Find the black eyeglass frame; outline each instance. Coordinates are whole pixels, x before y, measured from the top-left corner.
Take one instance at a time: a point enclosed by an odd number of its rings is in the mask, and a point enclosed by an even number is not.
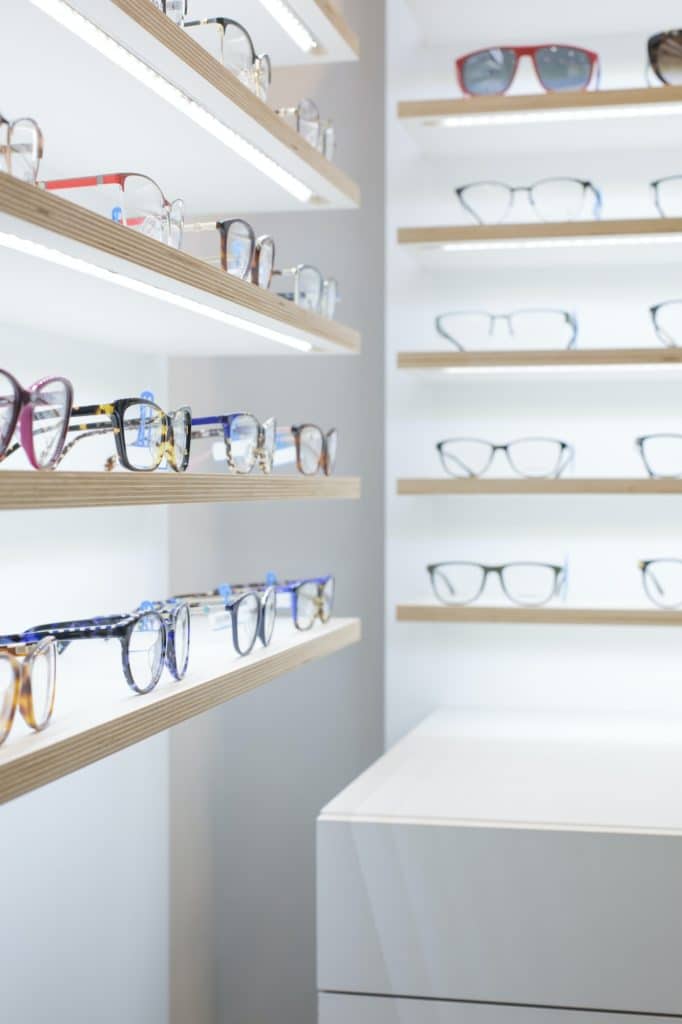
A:
[[[565,564],[561,566],[550,563],[527,561],[510,562],[499,565],[486,565],[472,561],[452,560],[426,565],[434,595],[441,604],[453,606],[459,606],[470,605],[478,600],[485,588],[490,575],[498,575],[502,591],[510,602],[521,607],[542,607],[559,595],[567,580],[567,568]],[[506,569],[524,566],[551,569],[554,574],[554,581],[552,589],[547,598],[538,602],[523,602],[514,597],[509,591],[506,585],[504,574]],[[434,575],[438,570],[448,566],[465,566],[474,567],[481,570],[481,582],[478,592],[466,601],[445,601],[439,594],[434,583]]]

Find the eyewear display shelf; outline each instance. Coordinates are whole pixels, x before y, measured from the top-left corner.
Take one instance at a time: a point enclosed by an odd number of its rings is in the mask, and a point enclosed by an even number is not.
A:
[[[522,624],[619,626],[682,627],[682,610],[644,609],[574,608],[562,606],[537,607],[469,605],[456,607],[429,603],[425,604],[403,604],[396,607],[396,619],[400,622]]]
[[[356,477],[292,476],[264,475],[255,472],[247,475],[177,473],[173,472],[140,473],[128,472],[72,472],[59,470],[47,472],[0,470],[0,509],[36,509],[102,507],[147,505],[331,499],[359,500],[361,490],[360,479]]]
[[[46,142],[41,177],[55,178],[123,169],[144,172],[155,178],[170,198],[183,197],[191,220],[222,211],[225,217],[235,210],[262,211],[357,208],[360,200],[359,187],[345,172],[324,157],[187,32],[177,26],[147,0],[28,0],[14,6],[3,35],[8,54],[0,73],[4,110],[37,111]],[[36,41],[33,50],[24,46],[27,37]],[[47,79],[52,84],[48,93],[41,86]],[[29,70],[31,58],[37,62],[32,75]],[[133,120],[126,116],[129,109],[137,113]],[[65,64],[72,73],[63,75]]]
[[[72,321],[75,335],[90,341],[169,355],[258,355],[315,352],[355,353],[361,348],[358,332],[327,318],[302,309],[273,292],[238,279],[205,262],[117,224],[100,215],[0,172],[0,269],[3,280],[3,319],[42,330],[54,330],[55,323]]]
[[[682,807],[679,797],[682,726],[679,717],[614,714],[597,717],[569,712],[495,712],[443,707],[428,717],[325,807],[318,818],[318,970],[321,1024],[533,1024],[624,1024],[633,1017],[650,1024],[678,1016],[682,998],[679,964],[682,930],[678,896],[682,879]]]
[[[555,370],[592,370],[628,368],[669,368],[682,366],[682,348],[615,348],[562,350],[462,352],[453,350],[429,351],[404,351],[398,353],[397,364],[399,369],[415,371],[431,371],[451,373],[468,372]]]
[[[650,142],[659,148],[673,145],[682,112],[682,87],[672,86],[664,88],[635,88],[604,90],[589,92],[566,92],[419,100],[398,103],[398,119],[425,153],[451,154],[460,151],[465,140],[480,150],[499,145],[505,133],[513,133],[515,143],[519,145],[519,132],[527,146],[541,145],[559,151],[563,149],[623,150],[624,129],[631,131],[635,122],[640,146]]]
[[[165,673],[158,687],[146,696],[135,695],[128,690],[120,673],[106,685],[109,700],[97,699],[93,693],[93,671],[78,710],[63,714],[59,712],[60,693],[69,688],[68,670],[58,663],[57,704],[54,718],[42,733],[21,735],[11,734],[0,748],[0,804],[24,794],[141,741],[258,687],[309,662],[326,656],[358,642],[362,635],[358,619],[336,619],[324,626],[314,626],[309,632],[296,633],[292,626],[281,640],[276,637],[268,648],[258,646],[251,655],[241,658],[233,653],[228,635],[220,632],[210,644],[203,638],[192,652],[188,676],[180,683],[170,682]]]
[[[397,481],[397,494],[404,496],[439,495],[568,495],[682,495],[682,479],[630,478],[566,478],[530,479],[504,478],[402,478]]]
[[[300,32],[298,45],[283,29],[276,16],[284,5],[272,0],[234,0],[230,5],[230,16],[250,28],[253,38],[258,40],[258,49],[271,55],[277,66],[310,65],[325,63],[357,61],[360,55],[360,42],[357,35],[334,0],[286,0],[286,6],[306,31],[302,36]],[[191,8],[194,17],[212,16],[215,12],[214,0],[193,0]]]

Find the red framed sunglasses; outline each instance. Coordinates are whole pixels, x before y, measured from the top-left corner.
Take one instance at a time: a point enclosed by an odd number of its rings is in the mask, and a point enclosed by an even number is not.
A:
[[[457,59],[455,63],[457,79],[462,92],[470,96],[502,95],[508,90],[514,79],[521,59],[526,56],[532,60],[539,82],[546,92],[585,91],[595,77],[595,89],[599,88],[599,54],[583,48],[558,44],[544,44],[535,46],[499,46],[474,51]]]

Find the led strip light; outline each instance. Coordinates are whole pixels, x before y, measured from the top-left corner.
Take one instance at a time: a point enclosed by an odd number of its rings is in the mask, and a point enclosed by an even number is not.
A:
[[[240,316],[228,313],[186,297],[119,273],[104,268],[40,243],[0,231],[0,247],[54,264],[61,267],[128,290],[218,322],[287,346],[299,352],[310,352],[313,347],[310,342],[290,337],[282,332],[246,319]]]
[[[311,53],[320,48],[318,42],[299,18],[283,0],[260,0],[265,8],[292,40],[303,52]]]
[[[496,126],[554,122],[558,123],[574,121],[612,120],[679,115],[682,110],[682,103],[677,102],[657,103],[648,104],[567,109],[547,110],[536,110],[482,114],[447,115],[442,117],[427,118],[422,121],[423,127],[443,127],[447,128]]]
[[[638,235],[616,235],[599,237],[589,236],[577,237],[522,239],[467,241],[445,243],[424,248],[439,249],[444,252],[466,252],[526,249],[579,248],[607,246],[626,246],[660,244],[681,244],[682,233],[659,234],[654,233]]]
[[[32,4],[100,53],[182,114],[273,181],[301,203],[308,203],[313,197],[314,193],[308,186],[232,129],[225,125],[206,109],[192,99],[116,41],[64,0],[31,0]]]

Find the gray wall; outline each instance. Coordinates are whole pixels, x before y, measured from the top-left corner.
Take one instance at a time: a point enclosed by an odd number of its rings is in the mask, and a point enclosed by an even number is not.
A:
[[[194,589],[274,570],[281,576],[332,571],[337,575],[337,612],[362,617],[365,636],[361,645],[306,667],[173,732],[171,740],[171,1002],[173,1024],[272,1021],[282,1024],[312,1024],[316,1020],[314,905],[314,821],[319,808],[381,753],[383,722],[383,341],[384,166],[383,147],[384,44],[383,0],[347,2],[346,15],[362,37],[363,58],[359,64],[277,73],[274,100],[288,103],[310,94],[339,127],[338,163],[361,183],[362,211],[253,217],[255,230],[272,232],[277,241],[279,266],[307,260],[340,279],[343,301],[338,318],[363,330],[362,356],[275,360],[176,361],[171,364],[171,400],[190,401],[197,414],[243,409],[287,423],[305,420],[340,429],[339,472],[362,475],[364,496],[360,502],[182,508],[171,510],[171,580],[174,590]]]

